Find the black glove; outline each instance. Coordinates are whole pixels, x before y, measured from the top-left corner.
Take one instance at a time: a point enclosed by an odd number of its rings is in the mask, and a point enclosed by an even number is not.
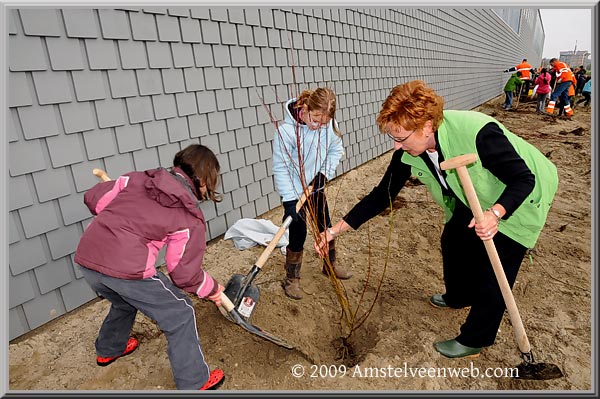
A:
[[[297,200],[292,200],[288,201],[284,201],[282,204],[284,208],[284,215],[283,219],[285,220],[288,216],[291,216],[293,221],[298,221],[298,214],[296,211]]]
[[[312,191],[315,192],[323,191],[325,186],[327,182],[327,179],[325,175],[320,172],[315,176],[315,177],[311,183],[310,185],[312,186]]]

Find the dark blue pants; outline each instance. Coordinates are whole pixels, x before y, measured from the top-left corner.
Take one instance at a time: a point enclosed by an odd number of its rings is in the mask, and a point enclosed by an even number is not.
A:
[[[505,103],[504,101],[503,107],[511,107],[512,105],[513,96],[513,92],[511,91],[505,91]]]
[[[568,92],[569,88],[573,83],[570,81],[566,81],[558,84],[554,91],[552,92],[550,97],[550,101],[557,101],[558,98],[563,105],[563,106],[570,105],[569,100]]]
[[[326,182],[325,176],[319,174],[309,185],[313,187],[313,192],[305,203],[299,214],[297,221],[293,221],[289,227],[289,243],[287,247],[290,251],[297,252],[303,250],[304,245],[307,235],[307,217],[316,217],[317,226],[318,232],[323,232],[326,228],[331,227],[331,223],[329,210],[324,190]]]
[[[478,237],[473,229],[467,227],[473,216],[471,210],[457,200],[456,208],[452,217],[445,226],[441,238],[444,277],[446,292],[443,297],[449,307],[460,308],[471,306],[469,314],[460,329],[460,334],[456,338],[459,343],[471,347],[481,347],[493,345],[505,310],[505,304],[483,241]],[[512,288],[527,248],[501,233],[497,233],[493,239],[509,284]]]
[[[111,308],[101,327],[95,344],[97,355],[104,357],[119,356],[124,351],[138,310],[157,322],[167,339],[167,349],[176,387],[183,390],[196,390],[205,384],[209,376],[209,368],[204,358],[197,331],[195,312],[191,301],[183,291],[175,286],[170,279],[160,272],[150,278],[138,280],[128,280],[111,277],[86,268],[81,267],[84,277],[92,289],[111,303]]]

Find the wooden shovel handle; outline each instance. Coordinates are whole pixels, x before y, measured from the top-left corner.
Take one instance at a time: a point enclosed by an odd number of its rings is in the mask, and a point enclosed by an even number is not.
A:
[[[96,168],[94,169],[93,169],[92,173],[99,178],[100,178],[101,181],[104,182],[112,180],[107,174],[104,170]]]
[[[512,291],[508,282],[498,254],[493,239],[483,241],[503,296],[506,305],[517,342],[519,348],[522,353],[529,353],[531,349],[530,343],[526,334],[519,311],[516,304]],[[452,169],[456,169],[457,172],[476,222],[479,223],[484,220],[484,214],[465,163],[469,159],[477,160],[477,154],[468,154],[462,156],[450,159],[441,163],[440,166],[442,170]]]
[[[518,108],[519,102],[521,95],[524,84],[523,82],[520,86],[519,94],[518,94],[516,103],[514,109],[516,110]]]
[[[456,169],[461,166],[465,166],[473,163],[477,161],[477,154],[465,154],[463,155],[457,156],[442,162],[440,166],[442,170]]]
[[[222,292],[221,295],[221,305],[227,312],[231,312],[234,308],[235,307],[234,305],[224,292]]]
[[[261,255],[258,259],[255,264],[257,267],[262,268],[265,263],[285,232],[289,225],[291,221],[291,217],[289,215],[288,217],[280,227]],[[312,191],[312,186],[309,186],[298,201],[296,207],[296,212],[299,212],[307,198],[309,193]],[[287,219],[290,219],[289,222]]]

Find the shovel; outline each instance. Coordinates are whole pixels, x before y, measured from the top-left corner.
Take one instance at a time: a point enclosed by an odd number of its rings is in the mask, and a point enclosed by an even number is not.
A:
[[[520,86],[519,95],[518,93],[517,100],[515,106],[512,110],[515,111],[517,110],[519,103],[523,87],[524,84],[522,83]]]
[[[523,379],[546,380],[564,377],[562,372],[555,364],[541,363],[536,363],[534,359],[533,353],[528,339],[511,289],[505,274],[493,240],[491,239],[483,241],[492,265],[506,305],[515,336],[523,361],[517,368],[519,372],[517,378]],[[440,166],[442,170],[456,169],[471,209],[477,223],[483,220],[484,215],[466,166],[477,161],[477,154],[466,154],[449,159],[441,163]]]
[[[237,324],[246,330],[262,338],[288,349],[293,349],[293,346],[282,339],[273,335],[250,323],[247,318],[243,316],[236,310],[234,305],[224,292],[221,295],[221,299],[222,305],[218,308],[224,316],[229,320]],[[111,179],[104,170],[96,168],[91,172],[103,182],[110,181]],[[282,235],[276,236],[277,242]],[[305,196],[304,195],[302,200],[304,202]]]
[[[246,275],[236,274],[231,277],[224,290],[225,295],[230,299],[236,309],[243,318],[248,322],[254,311],[260,295],[260,291],[253,281],[286,231],[292,221],[292,217],[288,216],[284,221],[274,236],[251,269]],[[297,202],[296,211],[299,212],[307,198],[307,192],[310,192],[311,188],[310,186]]]

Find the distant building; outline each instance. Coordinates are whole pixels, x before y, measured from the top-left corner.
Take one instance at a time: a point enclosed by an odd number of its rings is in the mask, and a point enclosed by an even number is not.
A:
[[[589,63],[589,59],[590,51],[561,51],[559,59],[562,61],[567,63],[570,67],[574,68],[578,67],[582,65],[587,66]]]

